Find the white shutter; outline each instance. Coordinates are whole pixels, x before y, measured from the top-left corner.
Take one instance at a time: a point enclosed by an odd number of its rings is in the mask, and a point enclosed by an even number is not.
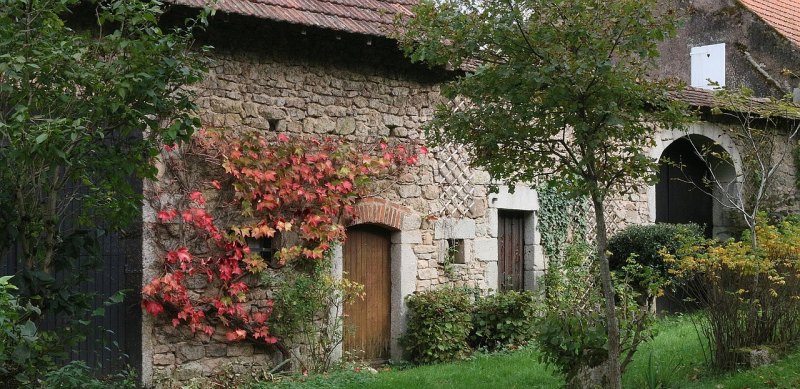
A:
[[[725,67],[726,63],[725,56],[725,43],[695,47],[693,47],[690,52],[691,60],[691,86],[706,89],[712,89],[725,86]],[[719,84],[715,86],[710,85],[709,79]]]

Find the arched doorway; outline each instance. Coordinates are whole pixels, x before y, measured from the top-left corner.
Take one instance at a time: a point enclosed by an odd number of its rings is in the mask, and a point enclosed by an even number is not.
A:
[[[655,222],[670,223],[695,223],[705,227],[704,233],[708,237],[728,238],[734,225],[724,204],[727,200],[724,192],[736,193],[736,170],[732,159],[723,147],[703,135],[693,134],[676,139],[665,148],[659,159],[659,180],[655,187]]]
[[[371,362],[383,362],[389,359],[391,334],[391,247],[390,232],[378,226],[362,224],[348,228],[346,241],[343,247],[343,269],[346,279],[364,285],[365,298],[356,300],[344,306],[344,337],[343,350]]]
[[[731,230],[728,213],[722,204],[726,201],[723,191],[735,191],[736,177],[735,168],[732,160],[724,148],[703,135],[694,134],[681,137],[671,142],[663,151],[659,159],[659,180],[655,187],[655,222],[660,223],[694,223],[704,227],[704,234],[707,238],[716,237],[725,239]],[[686,300],[689,296],[684,289],[668,290],[656,303],[660,312],[683,312],[696,309],[697,305]]]
[[[713,231],[713,199],[710,192],[712,188],[709,184],[710,177],[709,170],[704,160],[699,157],[695,150],[696,146],[687,136],[676,140],[665,149],[659,161],[659,180],[656,186],[656,223],[695,223],[705,227],[705,235],[711,238]]]

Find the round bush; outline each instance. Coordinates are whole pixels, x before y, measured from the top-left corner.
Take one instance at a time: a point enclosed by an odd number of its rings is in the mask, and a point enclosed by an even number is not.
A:
[[[674,254],[681,244],[681,237],[703,237],[702,228],[695,224],[672,224],[660,223],[647,225],[630,225],[609,239],[608,249],[611,253],[609,263],[612,270],[620,270],[627,262],[628,258],[635,254],[634,262],[655,269],[663,276],[667,275],[668,267],[659,252],[663,247],[668,252]]]
[[[423,364],[445,362],[462,358],[470,354],[470,348],[466,340],[472,329],[471,313],[472,309],[472,294],[471,290],[460,288],[443,288],[435,290],[415,293],[406,298],[410,314],[407,331],[403,339],[403,343],[406,349],[408,359],[413,362]]]
[[[494,350],[513,345],[520,345],[532,340],[535,334],[535,320],[540,309],[539,299],[530,291],[508,291],[487,296],[476,301],[473,316],[474,329],[470,337],[471,344],[476,347],[483,347],[489,350]]]

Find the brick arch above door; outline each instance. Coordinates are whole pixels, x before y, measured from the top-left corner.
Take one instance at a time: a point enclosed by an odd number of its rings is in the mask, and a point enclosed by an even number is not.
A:
[[[390,342],[390,355],[392,359],[398,360],[402,359],[403,350],[399,340],[405,332],[408,313],[405,298],[416,290],[417,284],[417,265],[418,259],[413,247],[422,243],[421,236],[421,216],[412,209],[381,198],[366,198],[361,200],[354,205],[356,215],[353,219],[343,221],[348,228],[357,225],[376,225],[390,231],[391,285]],[[342,245],[338,245],[333,248],[334,277],[341,278],[344,266]],[[340,344],[334,354],[334,358],[341,358],[343,350]]]
[[[412,209],[411,209],[384,199],[376,198],[361,199],[354,207],[355,211],[355,217],[345,223],[349,226],[360,224],[376,224],[397,231],[418,229],[420,225],[420,219]]]

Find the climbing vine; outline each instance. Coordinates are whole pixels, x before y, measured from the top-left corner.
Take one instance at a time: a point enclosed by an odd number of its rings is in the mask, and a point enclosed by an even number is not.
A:
[[[570,243],[585,240],[587,229],[588,204],[584,198],[571,197],[549,184],[539,185],[537,189],[539,201],[538,225],[541,236],[541,244],[545,254],[549,260],[560,260],[564,258],[566,246]]]
[[[332,245],[345,239],[345,220],[354,216],[354,203],[367,192],[373,179],[393,173],[399,168],[417,163],[417,152],[425,153],[425,149],[381,142],[373,148],[367,149],[333,139],[291,138],[283,134],[270,136],[258,132],[205,130],[199,132],[190,144],[165,146],[161,154],[161,162],[164,172],[162,180],[153,184],[148,196],[160,227],[156,240],[164,259],[158,275],[143,288],[143,308],[153,316],[167,316],[173,326],[187,326],[191,332],[201,331],[211,336],[220,325],[229,341],[248,340],[270,344],[279,341],[271,332],[267,321],[272,313],[273,301],[260,292],[257,297],[253,290],[259,283],[259,275],[269,268],[277,269],[300,260],[323,260]],[[251,252],[248,241],[280,237],[281,245],[273,253]],[[230,220],[226,221],[219,217],[227,212]]]

